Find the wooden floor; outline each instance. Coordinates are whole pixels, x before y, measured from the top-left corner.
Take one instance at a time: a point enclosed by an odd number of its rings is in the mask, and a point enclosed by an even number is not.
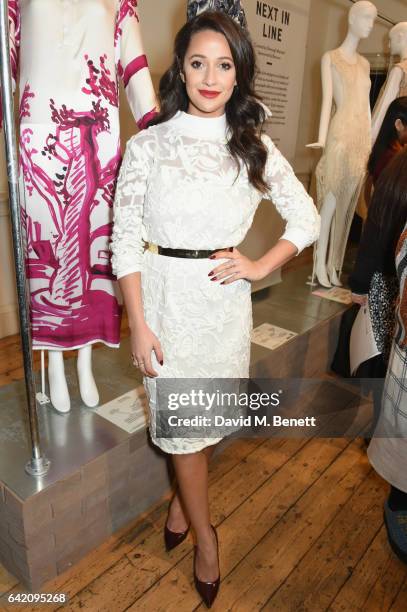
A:
[[[394,557],[388,546],[382,519],[382,508],[387,486],[368,465],[362,440],[291,440],[242,440],[229,447],[213,463],[210,473],[210,492],[212,520],[218,527],[222,584],[214,610],[341,611],[363,610],[405,612],[407,608],[407,568]],[[70,570],[44,587],[43,592],[65,592],[70,598],[66,606],[24,607],[23,610],[89,610],[93,612],[145,611],[154,612],[172,610],[179,612],[204,608],[194,590],[192,579],[192,540],[188,540],[168,555],[163,548],[162,531],[168,505],[164,501],[143,518],[114,536]],[[0,570],[0,592],[20,592],[24,590],[6,570]]]
[[[368,464],[362,439],[254,440],[239,441],[228,447],[220,457],[214,459],[210,472],[210,497],[212,521],[218,527],[222,583],[213,611],[239,610],[246,612],[262,610],[318,612],[324,610],[351,612],[355,610],[407,612],[407,567],[397,560],[389,548],[383,523],[382,510],[388,486]],[[169,555],[164,550],[162,533],[168,502],[164,500],[148,514],[115,535],[71,569],[42,588],[43,593],[67,593],[69,604],[26,607],[19,608],[26,610],[88,610],[94,612],[146,611],[150,612],[169,611],[183,612],[205,609],[193,587],[192,564],[192,541],[190,537]],[[18,337],[0,340],[0,383],[4,384],[22,377]],[[0,565],[0,593],[25,592],[24,588]],[[1,610],[15,610],[16,606],[3,606]]]

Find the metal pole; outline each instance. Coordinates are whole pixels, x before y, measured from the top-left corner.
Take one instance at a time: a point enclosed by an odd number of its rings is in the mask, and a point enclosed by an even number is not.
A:
[[[41,454],[33,366],[28,301],[27,284],[25,270],[25,261],[22,236],[20,199],[18,185],[18,170],[16,136],[14,126],[14,108],[11,81],[8,18],[8,0],[1,0],[0,21],[0,83],[2,99],[4,127],[10,207],[16,275],[20,329],[22,344],[29,423],[29,428],[32,450],[32,459],[26,464],[25,469],[30,475],[41,476],[49,470],[50,462]]]

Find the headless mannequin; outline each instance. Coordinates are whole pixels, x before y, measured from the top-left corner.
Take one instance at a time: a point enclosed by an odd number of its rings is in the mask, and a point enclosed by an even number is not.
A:
[[[132,113],[139,127],[143,129],[154,111],[156,100],[140,36],[139,20],[135,8],[138,2],[125,0],[104,0],[102,9],[92,0],[58,3],[53,0],[9,0],[10,47],[14,89],[19,74],[20,104],[20,162],[24,191],[28,278],[30,283],[31,315],[34,350],[48,350],[48,373],[51,401],[57,411],[64,413],[70,411],[70,398],[64,368],[63,350],[78,349],[77,369],[80,393],[83,403],[91,408],[99,403],[99,395],[92,370],[92,344],[98,341],[117,348],[120,341],[120,318],[119,295],[111,271],[108,247],[115,179],[120,166],[119,102],[116,77],[121,76]]]
[[[329,239],[335,212],[338,202],[335,194],[331,191],[325,195],[320,208],[321,222],[321,230],[320,237],[317,243],[314,267],[314,272],[319,283],[324,287],[341,286],[337,268],[327,269],[327,254]],[[318,142],[307,145],[307,147],[317,149],[325,149],[327,140],[333,102],[338,110],[344,102],[341,82],[336,70],[331,61],[330,52],[326,52],[322,58],[321,67],[323,98],[320,122]],[[340,53],[344,60],[353,65],[361,59],[357,51],[360,40],[369,36],[377,16],[377,8],[369,1],[361,0],[350,9],[348,20],[349,25],[346,38],[339,48]],[[370,116],[369,98],[367,94],[366,99],[367,111]]]
[[[372,121],[372,145],[376,140],[388,108],[392,101],[400,96],[400,90],[405,73],[401,67],[396,65],[392,69],[389,74],[382,92],[374,110]],[[401,22],[391,29],[389,35],[389,41],[390,51],[392,55],[399,55],[401,62],[407,62],[407,22]]]

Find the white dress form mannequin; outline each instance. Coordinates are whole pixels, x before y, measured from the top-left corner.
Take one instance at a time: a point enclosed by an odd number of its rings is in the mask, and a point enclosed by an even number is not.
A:
[[[369,95],[370,86],[368,62],[356,52],[361,39],[369,37],[377,15],[377,9],[370,1],[360,0],[349,11],[347,36],[338,49],[325,53],[322,58],[321,67],[323,98],[320,121],[318,142],[307,145],[307,147],[317,149],[327,149],[324,153],[325,159],[321,158],[319,166],[324,162],[326,167],[340,163],[335,157],[334,151],[328,151],[329,147],[338,136],[331,133],[333,121],[331,113],[334,103],[337,116],[349,107],[349,114],[352,115],[352,99],[346,95],[341,78],[333,61],[333,57],[351,67],[360,66],[359,82],[360,94],[363,98],[363,117],[365,125],[361,129],[368,130],[369,134],[363,134],[361,146],[366,157],[368,146],[367,136],[370,142],[370,116]],[[351,198],[351,202],[339,202],[337,192],[331,190],[325,193],[322,201],[318,202],[321,218],[321,233],[314,252],[314,263],[313,278],[315,274],[318,281],[324,287],[341,286],[339,277],[343,259],[343,254],[334,252],[339,248],[332,244],[335,228],[337,206],[345,206],[346,225],[350,226],[349,220],[356,204],[357,197]],[[353,123],[350,115],[349,120],[349,131],[359,127]],[[327,265],[327,251],[330,243],[330,261]],[[347,234],[342,227],[335,229],[342,234]],[[346,181],[348,177],[344,175],[342,181]],[[344,252],[343,243],[339,250]],[[358,188],[355,186],[355,197]],[[353,135],[349,134],[351,140]]]
[[[100,3],[93,0],[67,0],[63,2],[52,0],[9,0],[10,50],[14,91],[18,78],[20,97],[20,162],[25,228],[27,275],[30,286],[30,305],[33,349],[49,352],[48,370],[51,401],[58,412],[69,412],[70,400],[64,369],[63,350],[78,350],[77,370],[81,397],[85,405],[92,407],[100,401],[92,369],[92,345],[97,341],[116,348],[120,342],[120,295],[111,270],[109,247],[111,230],[114,187],[121,162],[118,82],[121,78],[134,119],[141,130],[155,112],[156,100],[141,39],[139,20],[134,3],[127,0],[106,0]]]
[[[65,374],[64,365],[63,351],[48,351],[48,378],[51,403],[59,412],[68,412],[70,409],[70,396]],[[84,404],[89,407],[95,407],[99,402],[99,395],[92,368],[92,345],[78,349],[77,367],[80,395]]]
[[[400,62],[392,68],[387,78],[386,82],[374,109],[372,120],[372,145],[376,140],[389,106],[396,98],[407,95],[407,22],[400,22],[390,30],[389,37],[390,54],[400,56]]]

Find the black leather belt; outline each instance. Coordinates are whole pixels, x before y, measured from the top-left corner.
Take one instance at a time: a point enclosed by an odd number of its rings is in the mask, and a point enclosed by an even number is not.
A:
[[[180,258],[185,258],[200,259],[209,258],[213,254],[220,251],[227,251],[232,252],[234,247],[221,248],[213,250],[198,250],[180,249],[176,249],[168,248],[150,244],[148,250],[154,253],[165,256]]]

